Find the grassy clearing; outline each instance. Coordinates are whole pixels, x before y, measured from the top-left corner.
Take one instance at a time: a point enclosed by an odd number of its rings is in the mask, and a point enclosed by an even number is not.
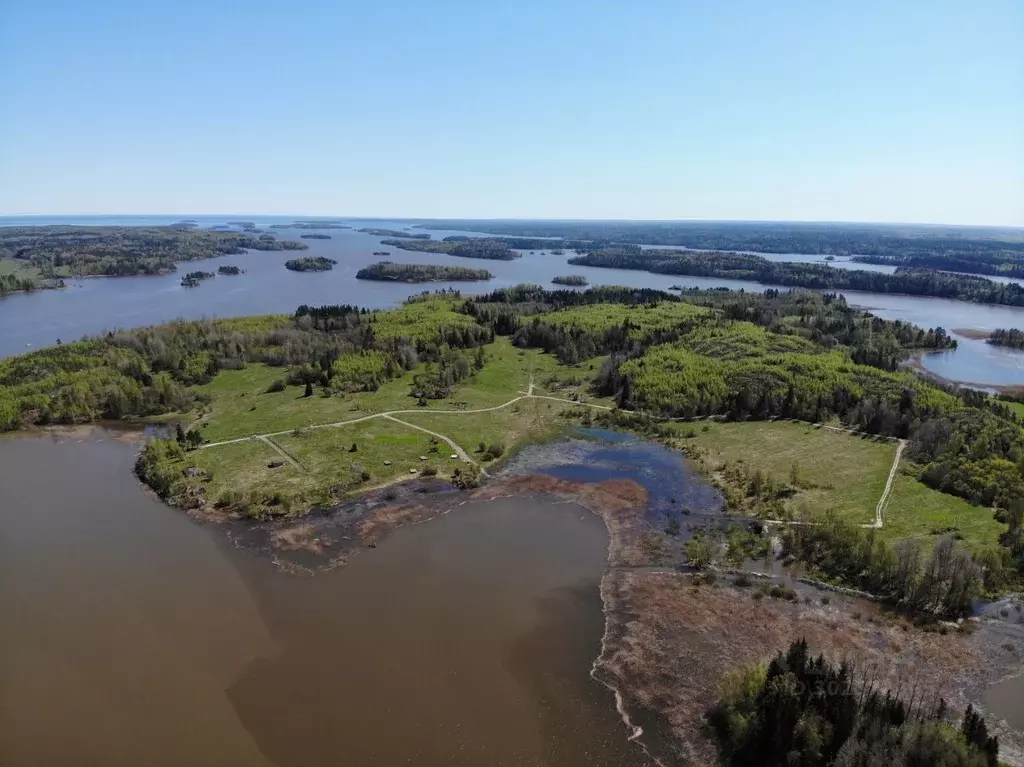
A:
[[[555,433],[565,425],[557,416],[571,406],[537,399],[525,399],[499,410],[483,413],[418,414],[401,416],[402,420],[448,436],[461,446],[478,462],[484,459],[479,444],[484,443],[485,449],[493,444],[501,445],[504,452],[508,452],[528,441],[542,439]]]
[[[796,492],[785,500],[785,507],[793,513],[805,506],[815,513],[833,510],[854,523],[868,523],[874,520],[876,504],[882,493],[895,453],[895,443],[858,437],[801,423],[777,421],[773,422],[741,422],[681,424],[675,427],[681,433],[695,432],[696,436],[685,441],[690,446],[699,448],[700,459],[706,471],[716,476],[724,463],[743,464],[754,470],[760,469],[778,485],[792,485],[791,476],[795,465],[798,479]]]
[[[970,549],[976,552],[983,548],[998,545],[1000,534],[1006,531],[1007,526],[996,521],[992,509],[971,505],[962,499],[933,490],[910,476],[899,472],[895,480],[889,503],[884,514],[883,534],[891,539],[917,538],[934,540],[948,533],[960,540]]]
[[[319,390],[307,399],[302,386],[289,386],[278,392],[268,392],[271,384],[286,377],[287,370],[254,363],[241,370],[222,371],[208,384],[197,387],[197,391],[211,398],[211,403],[195,422],[207,441],[215,442],[258,434],[279,432],[321,424],[356,419],[370,414],[405,409],[421,412],[494,407],[525,393],[532,375],[538,385],[547,380],[557,380],[568,385],[553,385],[553,397],[585,396],[589,380],[600,365],[600,359],[571,367],[559,366],[556,358],[535,349],[519,350],[503,337],[485,347],[486,364],[446,399],[429,401],[422,409],[410,395],[414,377],[423,366],[381,386],[377,391],[322,396]],[[489,439],[501,436],[495,432]]]
[[[442,477],[449,477],[455,467],[464,467],[463,461],[450,459],[451,450],[444,444],[433,444],[429,435],[385,419],[375,419],[350,426],[303,431],[273,438],[275,443],[298,463],[297,467],[286,461],[276,468],[270,468],[270,463],[283,461],[278,452],[260,439],[194,451],[186,455],[182,465],[195,467],[209,474],[209,479],[190,478],[189,483],[205,486],[205,495],[209,503],[228,503],[234,508],[243,508],[253,515],[301,513],[311,506],[322,506],[338,502],[350,494],[422,474],[428,466]]]
[[[1005,405],[1020,418],[1024,420],[1024,403],[1007,401],[1001,401],[1001,404]]]
[[[22,260],[10,258],[0,258],[0,275],[14,275],[20,278],[36,278],[40,277],[40,270],[27,264]]]
[[[874,522],[875,509],[883,491],[895,454],[895,443],[838,432],[801,423],[776,421],[676,424],[672,428],[680,433],[696,432],[694,437],[683,440],[688,449],[699,448],[700,461],[710,474],[722,477],[721,466],[727,462],[735,465],[741,462],[753,470],[760,469],[778,485],[792,486],[791,475],[795,463],[799,480],[797,491],[784,501],[786,509],[795,513],[804,507],[817,516],[831,509],[856,525]],[[933,540],[944,534],[952,534],[974,551],[997,544],[999,536],[1006,528],[995,520],[991,509],[970,505],[962,499],[931,489],[903,471],[897,473],[884,517],[883,536],[890,539],[917,538]]]

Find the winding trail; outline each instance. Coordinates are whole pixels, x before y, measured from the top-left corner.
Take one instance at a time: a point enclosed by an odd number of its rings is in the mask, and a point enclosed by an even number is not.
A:
[[[546,400],[574,406],[582,406],[607,411],[617,409],[609,406],[545,395],[534,394],[534,382],[531,376],[527,390],[502,404],[485,408],[448,410],[403,409],[379,412],[352,419],[303,427],[302,431],[342,427],[381,418],[430,435],[445,442],[462,461],[477,467],[486,476],[486,471],[456,442],[446,435],[396,417],[402,415],[467,415],[491,412],[501,410],[526,399]],[[860,527],[880,529],[884,526],[884,513],[890,499],[895,478],[907,442],[903,439],[881,436],[821,423],[811,425],[840,433],[889,440],[897,443],[894,459],[882,494],[875,508],[875,520]],[[302,471],[307,471],[295,459],[274,442],[272,438],[293,433],[294,429],[252,435],[200,445],[197,449],[206,449],[258,440],[268,445],[294,467]],[[769,524],[786,525],[817,524],[774,519],[760,520]],[[691,421],[700,419],[656,418],[662,421]],[[637,411],[619,410],[624,413],[634,413]]]

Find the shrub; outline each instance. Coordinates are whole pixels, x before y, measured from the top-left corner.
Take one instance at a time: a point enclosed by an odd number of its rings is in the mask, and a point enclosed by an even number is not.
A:
[[[286,387],[285,381],[282,379],[276,379],[269,385],[267,389],[267,393],[275,393],[284,391]],[[253,408],[254,410],[255,406],[254,404]]]

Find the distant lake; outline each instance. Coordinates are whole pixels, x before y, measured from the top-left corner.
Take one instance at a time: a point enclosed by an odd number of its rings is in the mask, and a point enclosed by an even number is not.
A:
[[[350,224],[354,229],[324,229],[329,240],[300,240],[310,247],[303,255],[332,257],[339,262],[332,272],[304,273],[287,271],[282,264],[296,252],[255,252],[181,264],[180,269],[214,271],[219,265],[235,264],[247,272],[241,276],[220,276],[195,288],[182,288],[179,275],[67,280],[67,290],[11,295],[0,300],[0,356],[19,354],[30,349],[108,331],[155,324],[179,318],[194,319],[272,313],[291,313],[299,304],[354,304],[370,308],[390,308],[416,292],[451,287],[470,294],[528,282],[548,286],[555,275],[582,274],[594,285],[609,284],[661,289],[674,285],[703,288],[724,287],[762,293],[768,286],[746,281],[689,277],[567,265],[571,252],[558,256],[531,250],[513,262],[461,259],[439,254],[418,253],[381,245],[381,238],[355,231],[364,227],[403,229],[414,226],[408,221],[330,219]],[[952,300],[844,291],[849,301],[884,318],[904,320],[920,326],[988,330],[1003,327],[1024,328],[1024,308],[974,304]],[[983,385],[1024,384],[1024,353],[996,349],[976,339],[960,339],[958,351],[926,356],[925,367],[942,376]],[[357,281],[354,276],[360,268],[385,258],[372,253],[383,250],[391,252],[387,259],[403,263],[484,266],[496,276],[486,283],[431,283],[424,285]],[[261,230],[304,217],[232,216],[142,216],[0,217],[0,225],[167,225],[183,219],[195,220],[203,227],[223,225],[229,220],[250,220]],[[765,254],[769,259],[824,263],[821,256],[801,254]],[[314,230],[274,229],[278,239],[298,239]],[[836,259],[828,264],[843,268],[871,268],[888,272],[891,267],[873,267]],[[434,239],[475,233],[463,231],[429,231]]]

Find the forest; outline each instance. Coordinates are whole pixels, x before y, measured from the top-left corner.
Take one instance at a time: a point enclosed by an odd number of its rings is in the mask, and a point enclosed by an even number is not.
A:
[[[954,272],[1020,278],[1024,278],[1024,254],[1015,251],[995,250],[991,252],[951,253],[936,253],[889,255],[855,255],[852,260],[861,263],[902,267],[933,269]]]
[[[959,259],[1010,263],[1024,259],[1024,233],[1020,229],[991,227],[952,227],[909,225],[766,222],[601,222],[439,220],[417,225],[424,229],[457,229],[516,237],[545,238],[586,241],[588,250],[612,244],[629,244],[671,246],[713,251],[748,251],[785,254],[793,253],[846,256],[880,256],[892,258],[927,258],[936,254]]]
[[[416,233],[400,230],[381,228],[362,228],[357,231],[379,237],[424,240],[429,240],[432,236],[428,233]]]
[[[271,251],[307,249],[305,244],[292,241],[279,241],[269,235],[257,235],[173,227],[103,227],[42,226],[38,227],[0,227],[0,259],[12,259],[25,266],[37,269],[44,278],[89,275],[122,276],[175,272],[177,263],[241,253],[247,249]]]
[[[634,269],[665,274],[745,280],[767,284],[821,290],[851,290],[947,298],[974,302],[1015,306],[1024,306],[1024,289],[1021,285],[1000,283],[974,276],[921,269],[898,268],[894,274],[857,270],[840,269],[826,265],[794,262],[774,262],[757,255],[721,252],[700,252],[644,250],[635,245],[601,249],[568,259],[570,264],[611,268]]]
[[[806,642],[800,639],[767,663],[728,671],[720,685],[720,697],[706,717],[717,738],[722,764],[738,767],[817,767],[891,764],[936,767],[999,767],[999,739],[990,735],[985,721],[970,705],[960,718],[941,698],[880,689],[867,676],[867,670],[846,663],[834,664],[812,655]]]
[[[998,346],[1003,346],[1016,349],[1024,349],[1024,331],[1017,329],[1005,329],[1001,328],[993,331],[987,340],[987,343]]]
[[[441,281],[476,281],[493,279],[493,275],[486,270],[463,267],[413,264],[399,264],[387,261],[383,261],[358,270],[356,279],[415,283]]]
[[[314,257],[304,257],[296,259],[292,259],[285,262],[284,267],[292,271],[305,272],[322,272],[332,270],[337,261],[323,256],[318,256]]]
[[[384,239],[381,244],[411,251],[438,253],[467,258],[510,261],[522,256],[500,241],[492,238],[464,238],[455,236],[441,241],[416,239],[408,240]]]
[[[1007,405],[972,390],[941,388],[898,369],[898,362],[914,350],[948,348],[955,343],[942,328],[924,329],[852,309],[840,295],[771,290],[756,294],[723,290],[685,291],[679,296],[653,290],[601,286],[583,291],[518,286],[467,299],[452,291],[420,295],[393,312],[368,312],[351,306],[299,307],[294,315],[179,323],[118,333],[0,360],[0,430],[35,424],[72,423],[190,411],[196,402],[191,386],[211,380],[219,371],[258,362],[281,367],[288,385],[318,385],[326,392],[383,382],[414,369],[420,376],[419,395],[428,398],[448,393],[475,361],[458,354],[506,335],[516,346],[538,348],[570,366],[593,358],[592,393],[613,399],[623,409],[661,418],[721,417],[729,419],[793,418],[810,421],[835,420],[860,431],[908,439],[904,468],[930,487],[991,509],[1007,527],[999,554],[999,567],[1024,574],[1024,508],[1024,428]],[[837,560],[820,566],[835,571],[847,566]],[[348,355],[363,355],[357,366]]]

